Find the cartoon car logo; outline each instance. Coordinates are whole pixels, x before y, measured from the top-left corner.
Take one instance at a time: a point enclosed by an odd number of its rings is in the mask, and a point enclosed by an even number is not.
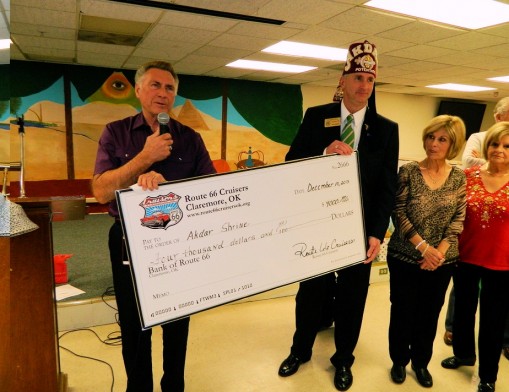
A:
[[[175,225],[181,221],[183,214],[178,204],[181,197],[171,192],[166,195],[161,195],[154,197],[148,197],[140,203],[140,206],[144,208],[145,212],[144,217],[140,219],[142,226],[152,229],[166,229],[171,226]]]

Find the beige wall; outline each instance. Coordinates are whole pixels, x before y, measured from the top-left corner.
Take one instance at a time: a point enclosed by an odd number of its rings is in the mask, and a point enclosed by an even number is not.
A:
[[[6,131],[0,131],[0,162],[3,163],[9,163],[10,161],[10,133]]]

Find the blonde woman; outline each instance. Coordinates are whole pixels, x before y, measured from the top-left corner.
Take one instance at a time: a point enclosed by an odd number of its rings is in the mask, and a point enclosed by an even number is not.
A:
[[[443,115],[433,118],[423,131],[422,138],[426,158],[419,162],[411,162],[401,167],[398,176],[398,190],[396,196],[396,204],[392,217],[395,229],[388,246],[388,265],[390,272],[390,290],[391,310],[389,332],[389,350],[393,365],[390,375],[394,383],[401,384],[406,380],[406,366],[410,361],[419,385],[430,388],[434,382],[427,368],[432,356],[432,348],[437,329],[439,315],[452,274],[453,268],[459,257],[458,246],[458,236],[462,230],[466,207],[465,194],[465,174],[461,169],[447,163],[459,153],[465,141],[465,125],[458,116]]]
[[[460,261],[454,276],[454,282],[456,297],[453,325],[454,331],[453,347],[454,355],[442,361],[442,367],[455,370],[461,366],[473,366],[476,361],[475,338],[475,316],[478,303],[480,308],[478,349],[479,353],[479,373],[480,381],[477,392],[494,392],[506,320],[509,310],[509,296],[507,290],[509,283],[509,121],[495,123],[487,132],[483,148],[483,153],[487,160],[485,164],[466,169],[467,185],[467,206],[464,230],[461,234],[459,243]]]

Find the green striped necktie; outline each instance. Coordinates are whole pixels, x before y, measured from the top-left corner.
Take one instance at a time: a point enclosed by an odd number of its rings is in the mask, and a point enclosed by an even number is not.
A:
[[[347,118],[341,134],[341,138],[343,142],[349,145],[353,148],[354,146],[355,136],[354,132],[353,123],[354,118],[352,114],[349,114]]]

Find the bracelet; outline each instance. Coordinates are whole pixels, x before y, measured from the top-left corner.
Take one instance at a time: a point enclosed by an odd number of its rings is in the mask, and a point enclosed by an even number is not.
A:
[[[425,249],[421,255],[423,258],[428,249],[430,245],[428,243]]]
[[[418,243],[415,247],[416,250],[424,243],[427,241],[423,239],[422,241]]]

